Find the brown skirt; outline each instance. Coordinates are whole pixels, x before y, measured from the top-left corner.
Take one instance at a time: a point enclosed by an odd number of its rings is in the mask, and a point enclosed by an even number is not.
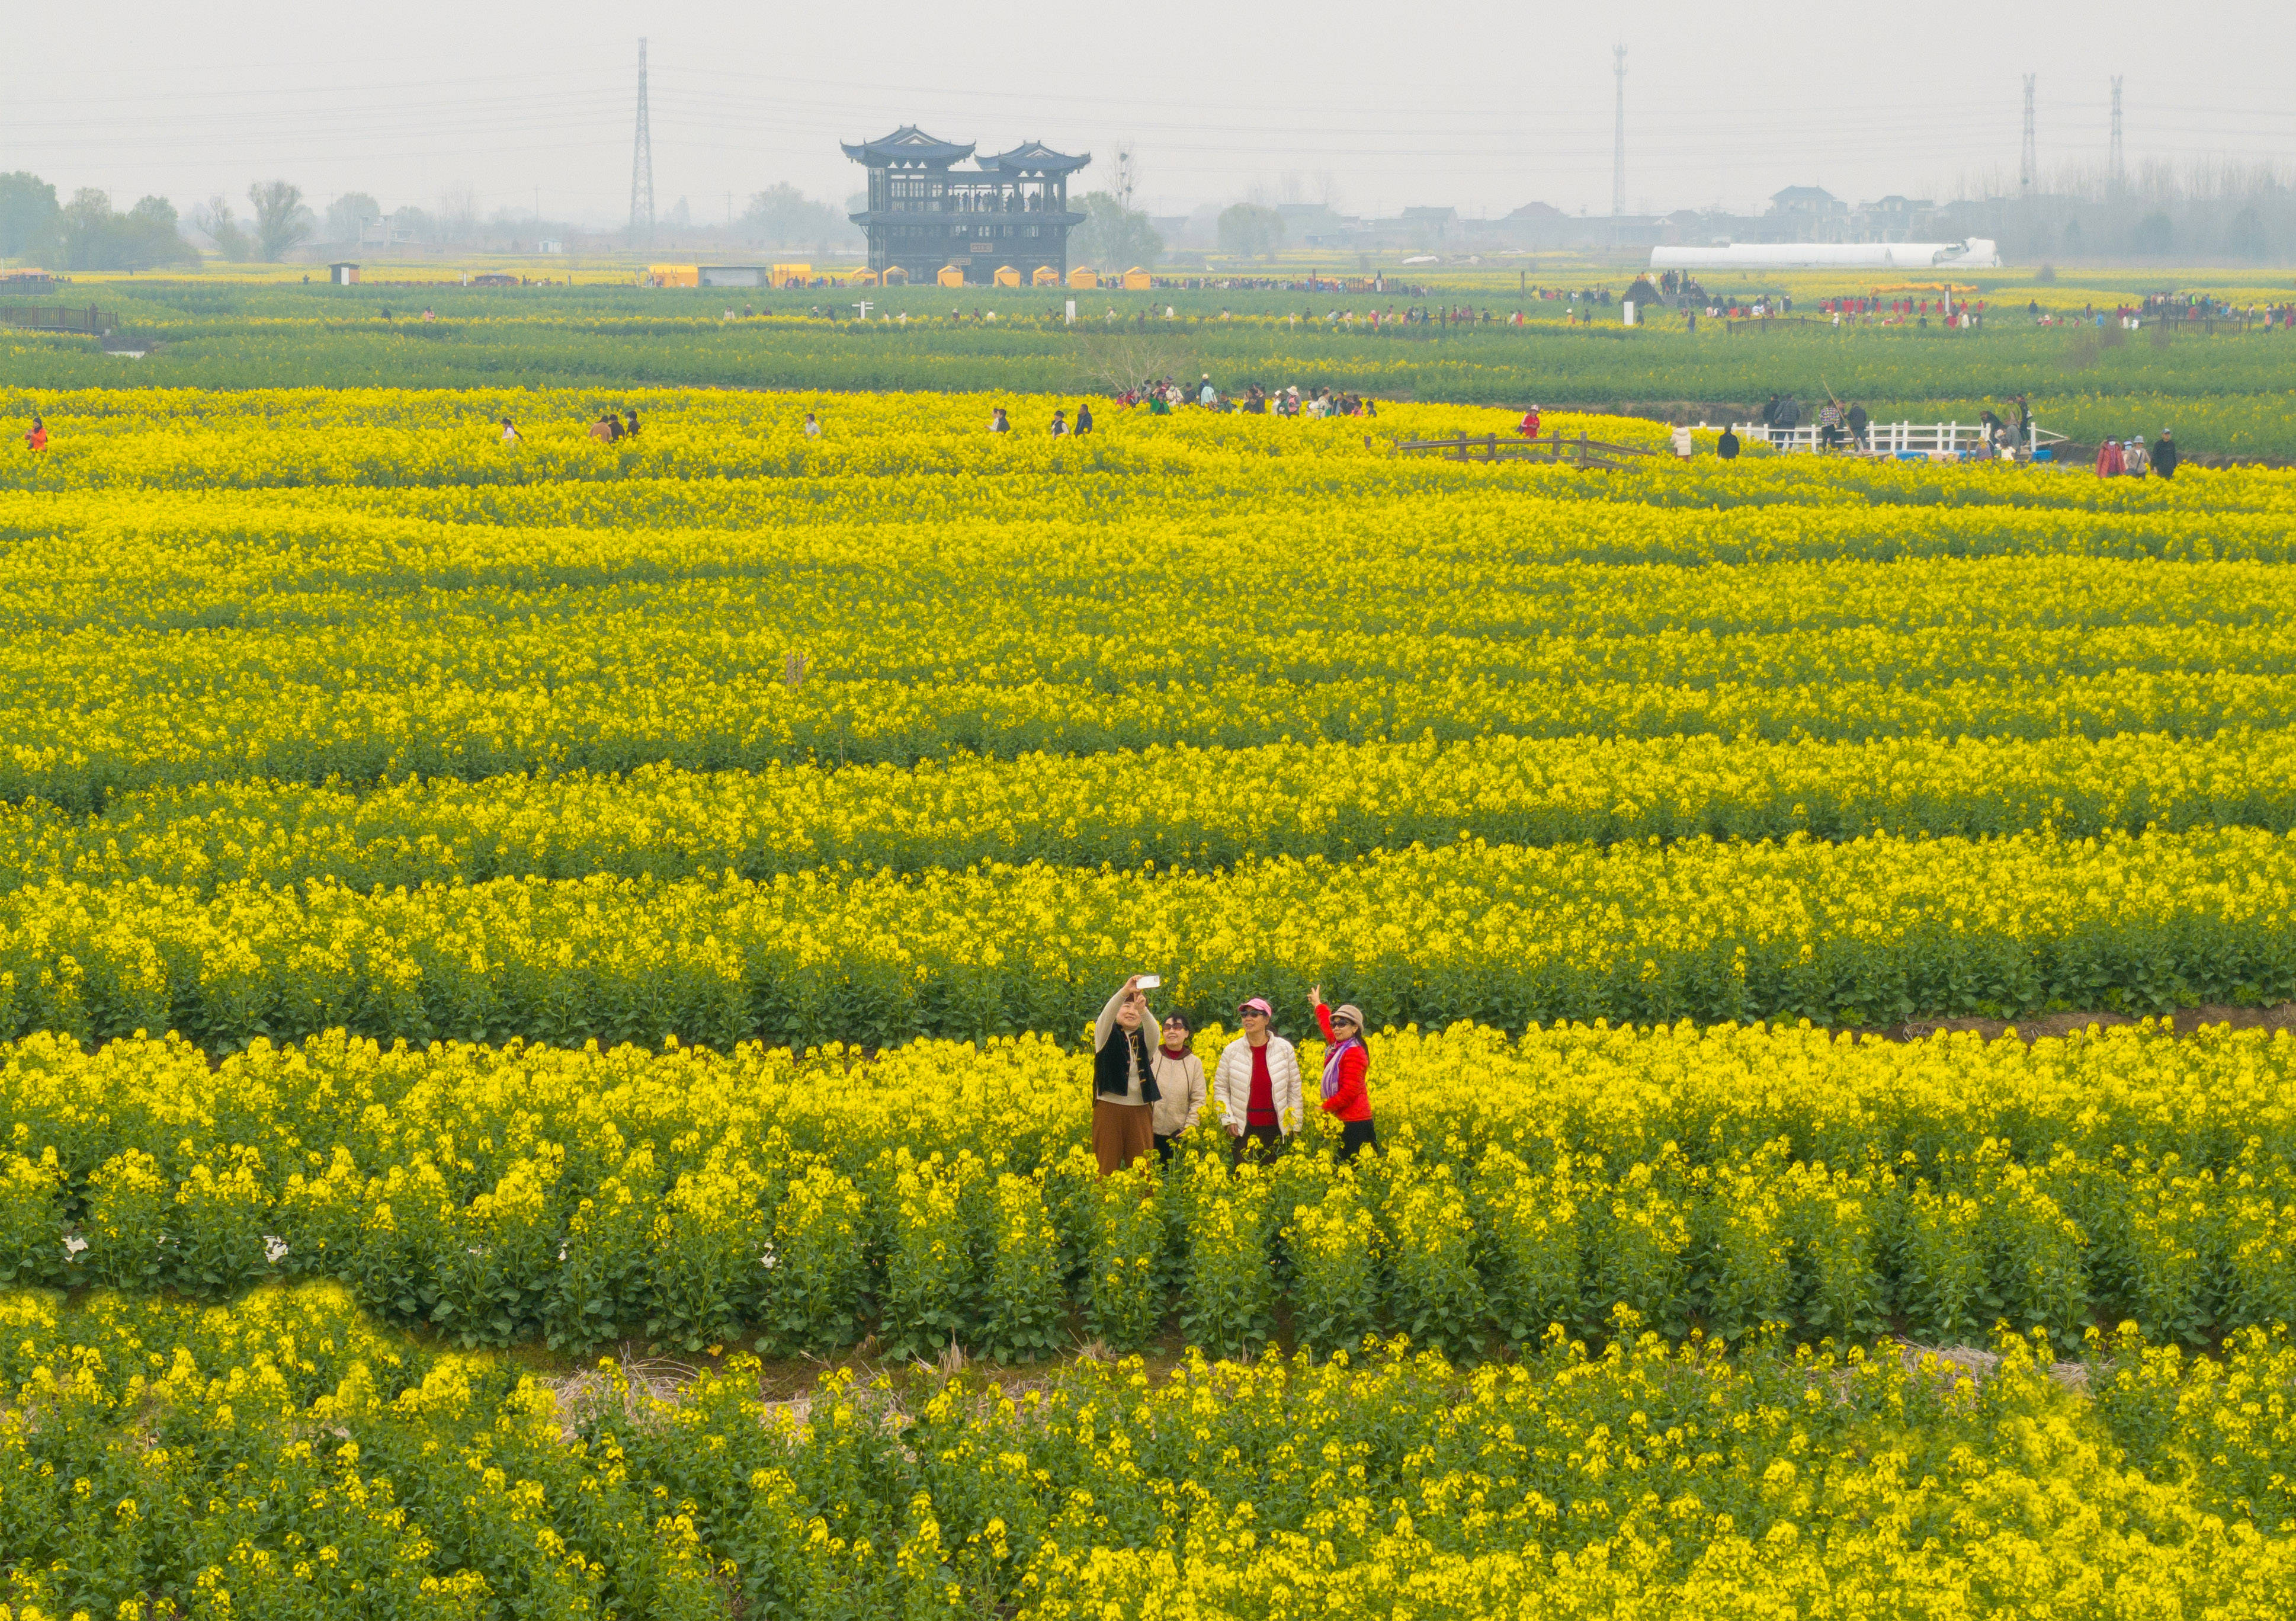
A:
[[[1152,1107],[1145,1105],[1134,1106],[1095,1098],[1093,1120],[1093,1147],[1100,1173],[1106,1176],[1123,1169],[1152,1148]]]

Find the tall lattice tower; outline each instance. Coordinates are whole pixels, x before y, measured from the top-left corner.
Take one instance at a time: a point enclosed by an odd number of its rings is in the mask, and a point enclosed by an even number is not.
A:
[[[1615,219],[1625,212],[1625,172],[1624,146],[1625,134],[1624,85],[1628,49],[1623,44],[1614,46],[1614,70],[1616,81],[1612,215]]]
[[[2108,162],[2108,180],[2111,190],[2117,194],[2125,185],[2125,169],[2122,114],[2122,76],[2115,75],[2111,77],[2111,117]]]
[[[1116,151],[1112,193],[1120,206],[1127,210],[1130,210],[1136,184],[1136,165],[1134,151],[1129,141],[1118,144]]]
[[[2023,78],[2023,121],[2019,186],[2021,195],[2031,196],[2038,185],[2036,127],[2034,103],[2036,74],[2025,74]]]
[[[651,242],[654,228],[654,203],[648,107],[647,70],[647,42],[643,37],[639,42],[637,92],[629,230],[637,241]]]

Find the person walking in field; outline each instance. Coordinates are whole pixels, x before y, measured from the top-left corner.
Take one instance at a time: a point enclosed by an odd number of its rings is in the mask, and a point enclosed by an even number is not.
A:
[[[2142,479],[2149,475],[2151,470],[2148,451],[2140,433],[2132,437],[2123,448],[2123,469],[2126,475]]]
[[[1128,978],[1103,1008],[1095,1025],[1093,1147],[1099,1171],[1104,1176],[1119,1173],[1150,1150],[1152,1141],[1152,1107],[1160,1096],[1148,1032],[1153,1028],[1137,974]]]
[[[2151,465],[2163,479],[2173,479],[2179,458],[2179,452],[2173,440],[2172,431],[2164,427],[2159,439],[2152,446],[2151,455]]]
[[[1717,448],[1718,457],[1726,461],[1735,459],[1740,452],[1740,442],[1732,427],[1726,422],[1718,438]]]
[[[1065,416],[1064,410],[1057,408],[1054,412],[1049,432],[1052,437],[1069,436],[1070,431]]]
[[[1343,1004],[1335,1009],[1324,1005],[1318,984],[1309,992],[1326,1045],[1320,1108],[1341,1123],[1341,1140],[1337,1157],[1341,1164],[1350,1160],[1365,1147],[1377,1151],[1376,1133],[1365,1082],[1370,1055],[1362,1035],[1364,1021],[1360,1009],[1352,1004]]]
[[[808,411],[805,416],[802,427],[803,436],[808,439],[818,439],[821,434],[821,428],[816,413]]]
[[[506,416],[501,421],[500,442],[509,444],[519,442],[520,436],[510,416]]]
[[[1541,414],[1539,406],[1534,403],[1523,416],[1519,424],[1520,432],[1527,440],[1536,440],[1539,435],[1541,425]]]
[[[1678,421],[1673,424],[1670,434],[1670,443],[1673,454],[1679,459],[1691,459],[1693,445],[1692,431],[1688,425]]]
[[[1159,1095],[1152,1107],[1153,1141],[1160,1163],[1169,1163],[1176,1140],[1194,1127],[1207,1097],[1207,1080],[1201,1060],[1189,1047],[1189,1027],[1185,1016],[1177,1012],[1166,1015],[1161,1024],[1161,1044],[1152,1056],[1152,1066]]]
[[[1264,1162],[1272,1158],[1298,1128],[1301,1118],[1301,1081],[1296,1049],[1290,1041],[1272,1033],[1272,1009],[1266,999],[1248,999],[1239,1008],[1243,1032],[1221,1052],[1211,1085],[1238,1164],[1247,1153]]]
[[[1074,432],[1078,435],[1088,434],[1093,431],[1094,422],[1089,401],[1079,403],[1075,420]]]
[[[36,452],[43,451],[47,448],[49,436],[42,417],[36,414],[32,420],[31,425],[25,437],[25,441],[29,448]]]
[[[1011,427],[1005,407],[1000,406],[992,408],[992,416],[988,431],[993,433],[1002,433],[1011,432]]]
[[[2095,466],[2096,475],[2101,478],[2121,475],[2124,471],[2122,453],[2118,443],[2108,439],[2100,445]]]

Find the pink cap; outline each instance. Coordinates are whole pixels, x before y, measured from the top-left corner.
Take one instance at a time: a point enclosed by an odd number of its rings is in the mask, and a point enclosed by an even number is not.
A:
[[[1266,1000],[1255,997],[1248,1000],[1240,1005],[1239,1012],[1249,1011],[1255,1011],[1272,1016],[1272,1008]]]

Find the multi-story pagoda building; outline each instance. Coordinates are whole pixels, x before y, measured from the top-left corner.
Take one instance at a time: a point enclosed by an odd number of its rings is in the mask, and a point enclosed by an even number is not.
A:
[[[1031,141],[1001,154],[974,157],[974,145],[941,142],[908,125],[879,140],[841,146],[847,156],[868,169],[867,208],[849,217],[867,234],[869,267],[877,272],[899,269],[912,284],[931,284],[946,266],[960,267],[968,284],[989,284],[1000,268],[1013,268],[1026,285],[1043,267],[1062,279],[1068,271],[1067,233],[1086,218],[1068,207],[1068,177],[1090,161],[1089,154],[1069,156]],[[954,167],[970,157],[975,165],[967,170]]]

